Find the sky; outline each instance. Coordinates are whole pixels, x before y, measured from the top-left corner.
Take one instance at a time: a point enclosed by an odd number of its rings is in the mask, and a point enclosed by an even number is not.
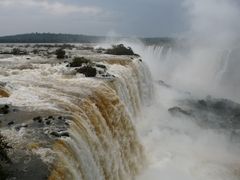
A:
[[[150,37],[173,37],[185,31],[188,27],[188,22],[186,19],[186,7],[183,6],[183,0],[0,0],[0,36],[24,33],[39,32],[65,33],[95,35],[114,35]]]

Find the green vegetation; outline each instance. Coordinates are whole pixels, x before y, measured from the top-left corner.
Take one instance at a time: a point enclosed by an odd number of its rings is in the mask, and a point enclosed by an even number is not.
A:
[[[104,37],[98,36],[77,35],[69,34],[63,34],[45,33],[32,33],[28,34],[21,34],[17,35],[0,37],[0,43],[93,43],[98,42],[104,39]]]
[[[61,48],[56,50],[57,59],[64,59],[66,53],[64,49]]]
[[[107,39],[107,37],[103,36],[92,36],[84,35],[64,34],[44,33],[32,33],[28,34],[21,34],[17,35],[7,36],[0,37],[0,43],[96,43]],[[171,45],[175,43],[175,40],[172,38],[163,38],[156,37],[152,38],[139,38],[144,44],[149,45],[157,45],[155,44],[164,45]],[[116,41],[120,40],[125,37],[115,37],[114,40]]]
[[[25,51],[23,51],[17,48],[13,48],[11,54],[16,55],[27,55],[27,52]]]
[[[83,65],[84,64],[89,64],[92,62],[90,60],[83,57],[75,57],[72,62],[70,62],[68,66],[71,67],[79,67]]]
[[[97,73],[97,72],[96,68],[93,67],[89,65],[85,66],[84,66],[78,69],[77,68],[77,72],[85,75],[85,77],[95,77]]]
[[[130,47],[126,47],[122,44],[118,44],[120,45],[113,45],[112,48],[106,50],[106,54],[121,55],[136,55]]]

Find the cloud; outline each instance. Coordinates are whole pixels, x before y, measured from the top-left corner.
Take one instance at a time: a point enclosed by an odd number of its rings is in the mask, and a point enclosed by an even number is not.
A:
[[[100,7],[92,6],[81,6],[73,5],[61,2],[45,0],[0,0],[0,7],[8,8],[11,7],[33,8],[37,8],[44,12],[45,13],[47,13],[55,15],[65,15],[73,13],[79,13],[87,15],[97,15],[104,11]]]

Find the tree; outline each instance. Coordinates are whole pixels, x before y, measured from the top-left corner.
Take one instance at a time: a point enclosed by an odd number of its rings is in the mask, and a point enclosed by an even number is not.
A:
[[[61,48],[56,50],[57,59],[64,59],[66,53],[64,49]]]

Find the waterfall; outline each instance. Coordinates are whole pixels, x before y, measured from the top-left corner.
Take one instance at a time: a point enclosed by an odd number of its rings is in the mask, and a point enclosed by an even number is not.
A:
[[[40,156],[41,158],[49,167],[48,179],[53,180],[57,179],[61,180],[65,179],[88,180],[104,179],[109,180],[120,180],[133,179],[141,171],[145,164],[145,156],[144,149],[140,142],[134,124],[136,117],[140,115],[142,106],[149,103],[153,95],[153,87],[150,73],[146,65],[142,61],[137,58],[133,59],[128,58],[116,59],[113,58],[102,61],[107,67],[113,78],[87,78],[80,76],[70,76],[66,73],[67,69],[64,64],[53,65],[42,63],[34,65],[33,69],[8,69],[9,76],[1,76],[1,81],[9,82],[9,88],[11,92],[11,96],[2,100],[13,105],[27,109],[29,111],[40,111],[53,114],[63,115],[67,119],[65,124],[60,124],[58,128],[54,127],[41,129],[46,135],[53,130],[58,133],[58,129],[65,133],[66,135],[51,139],[51,144],[44,139],[39,142],[30,138],[25,139],[25,133],[29,136],[28,131],[23,128],[21,131],[22,134],[21,143],[29,147],[31,152]],[[2,130],[3,135],[7,137],[10,133],[8,129]],[[17,131],[12,130],[14,137],[20,136]]]

